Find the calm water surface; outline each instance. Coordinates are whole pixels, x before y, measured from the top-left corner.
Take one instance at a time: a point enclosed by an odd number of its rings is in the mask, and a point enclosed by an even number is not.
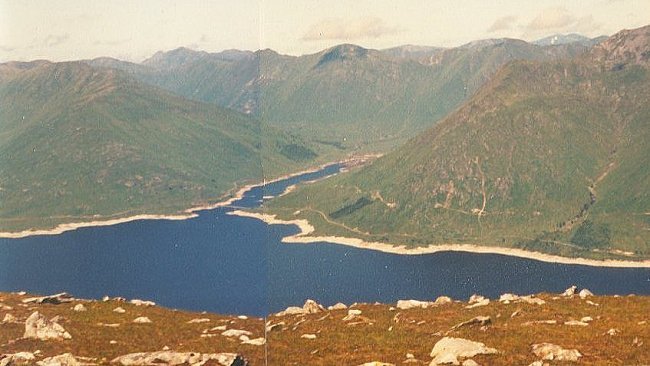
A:
[[[307,297],[327,305],[339,302],[393,302],[403,298],[431,299],[443,294],[462,300],[476,292],[494,298],[505,292],[524,294],[546,291],[559,292],[573,284],[588,288],[598,294],[650,294],[650,269],[623,269],[554,264],[500,255],[447,252],[414,256],[402,256],[325,243],[304,245],[280,243],[281,238],[297,232],[297,227],[289,225],[267,225],[257,220],[227,215],[234,208],[225,207],[199,212],[199,217],[181,221],[145,220],[104,227],[89,227],[52,236],[37,236],[19,239],[0,239],[0,291],[25,291],[44,294],[65,291],[79,297],[99,298],[105,295],[149,299],[168,307],[238,314],[262,315],[304,302]],[[240,207],[257,207],[265,195],[277,195],[290,185],[336,173],[341,166],[333,165],[318,172],[302,175],[253,189],[233,205]]]

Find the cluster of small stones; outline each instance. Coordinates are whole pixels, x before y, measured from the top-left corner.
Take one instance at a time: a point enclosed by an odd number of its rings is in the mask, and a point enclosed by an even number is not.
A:
[[[454,365],[473,366],[479,364],[471,358],[477,355],[492,355],[499,354],[498,350],[487,346],[483,343],[461,338],[447,337],[445,336],[434,345],[430,354],[431,360],[429,366],[442,365]],[[538,366],[547,365],[546,361],[556,361],[577,362],[582,356],[579,350],[567,348],[548,342],[532,345],[530,350],[539,360],[534,362],[529,366]],[[454,302],[450,297],[442,296],[433,301],[409,300],[399,300],[390,310],[422,309],[443,306]],[[347,310],[347,315],[341,319],[349,325],[363,324],[373,324],[373,320],[363,316],[361,310],[355,308],[357,304],[353,304],[349,308],[344,304],[340,303],[330,307],[326,310]],[[275,317],[297,316],[325,312],[325,308],[321,305],[312,300],[307,300],[302,307],[290,307],[276,314]],[[503,304],[520,303],[531,304],[541,306],[545,305],[546,301],[532,295],[521,296],[509,293],[501,295],[497,301]],[[488,316],[478,316],[452,326],[450,331],[469,326],[477,326],[483,330],[492,323],[492,319]],[[583,289],[577,292],[577,286],[571,286],[557,298],[578,296],[587,303],[594,306],[600,306],[587,299],[594,295],[587,289]],[[483,296],[476,294],[470,297],[465,308],[472,309],[488,305],[491,300]],[[287,330],[287,322],[269,320],[266,325],[267,332],[283,329]],[[577,320],[570,320],[563,323],[568,326],[586,326],[595,319],[587,316]],[[394,366],[393,364],[380,361],[371,361],[358,366]],[[423,363],[411,354],[407,354],[403,363]],[[524,323],[524,325],[545,324],[557,324],[556,320],[542,320],[530,323]],[[306,333],[301,335],[301,339],[312,340],[318,338],[317,334]],[[611,329],[606,335],[616,335],[619,330]],[[519,311],[514,311],[510,317],[516,317]],[[391,331],[393,327],[389,327],[387,331]]]
[[[453,365],[474,366],[479,364],[471,358],[478,355],[496,355],[501,351],[482,343],[468,339],[446,336],[451,332],[464,327],[477,327],[483,331],[493,323],[489,316],[477,316],[453,325],[445,335],[434,344],[430,353],[431,361],[417,360],[413,354],[407,353],[403,364],[430,362],[429,366],[442,365]],[[290,329],[295,332],[299,324],[305,321],[304,315],[323,314],[318,320],[329,318],[332,311],[346,311],[341,320],[349,326],[360,325],[373,325],[375,321],[365,316],[357,304],[347,305],[339,303],[326,308],[313,300],[307,300],[302,307],[290,307],[276,314],[266,322],[265,333]],[[113,359],[111,363],[126,365],[148,365],[156,362],[171,365],[202,365],[209,362],[229,366],[248,365],[240,355],[228,353],[175,352],[166,347],[162,351],[140,352],[120,356]],[[69,341],[74,337],[59,324],[59,315],[49,319],[35,310],[24,322],[25,326],[24,338],[37,339],[43,341]],[[0,366],[4,366],[35,363],[42,366],[67,365],[96,365],[96,359],[76,357],[69,353],[43,358],[38,351],[0,355]],[[216,324],[209,318],[193,318],[187,324],[206,324],[200,337],[226,337],[246,345],[263,346],[266,342],[266,337],[253,337],[253,332],[243,329],[229,328],[228,320],[221,320]],[[544,366],[549,361],[576,362],[583,356],[579,350],[567,348],[548,342],[531,344],[530,352],[538,359],[529,366]],[[84,302],[64,293],[48,296],[26,298],[21,301],[25,304],[53,304],[76,303],[71,309],[76,312],[88,311]],[[400,300],[389,311],[443,307],[456,301],[442,295],[434,301]],[[503,304],[520,303],[544,306],[546,301],[532,295],[523,296],[507,293],[500,296],[497,301]],[[593,295],[588,289],[577,290],[575,285],[552,299],[579,297],[591,306],[601,306],[590,299]],[[488,305],[491,300],[475,293],[468,300],[464,308],[473,309]],[[560,324],[567,326],[587,326],[595,320],[588,315],[577,319],[570,319]],[[0,303],[0,309],[6,311],[2,323],[19,323],[18,319],[10,313],[11,307]],[[523,322],[521,326],[532,326],[558,323],[556,319],[542,320]],[[129,321],[145,326],[153,322],[147,317],[141,316]],[[134,299],[128,302],[136,306],[155,306],[154,302]],[[300,338],[308,342],[320,337],[318,333],[301,333]],[[370,361],[359,366],[391,366],[392,364],[379,361]],[[603,336],[617,336],[621,331],[617,329],[609,329]],[[284,317],[304,317],[291,327],[288,320]],[[119,305],[112,310],[118,314],[129,314]],[[105,297],[104,301],[126,302],[126,299]],[[398,311],[392,321],[398,324],[400,314]],[[519,315],[520,310],[516,310],[510,315],[511,319]],[[107,327],[117,327],[121,324],[100,324]],[[248,319],[245,315],[238,319]],[[387,331],[393,331],[391,325]]]
[[[209,362],[224,366],[245,366],[249,363],[240,355],[232,353],[215,353],[177,352],[165,347],[160,351],[131,353],[114,358],[111,363],[121,365],[151,365],[155,364],[200,366]],[[76,356],[70,353],[66,353],[45,358],[39,350],[32,352],[25,351],[8,354],[0,354],[0,366],[27,365],[35,364],[41,366],[73,366],[94,365],[98,364],[98,360],[94,358]],[[58,316],[49,319],[37,311],[33,311],[24,321],[25,329],[22,339],[33,339],[46,342],[69,342],[74,338],[59,322],[62,317]],[[21,305],[34,304],[52,304],[57,305],[66,303],[79,302],[70,309],[76,312],[84,312],[88,310],[83,303],[89,300],[75,299],[65,293],[47,296],[24,298]],[[227,330],[222,333],[225,337],[237,335],[244,344],[261,345],[265,343],[263,338],[249,339],[250,332],[242,330]],[[136,306],[156,306],[154,302],[135,299],[128,302]],[[4,317],[1,323],[22,323],[9,312]],[[133,324],[149,324],[153,322],[147,317],[142,316],[131,320]],[[105,297],[103,301],[111,301],[126,302],[126,299]],[[14,308],[0,303],[0,309],[11,312]],[[117,307],[112,311],[119,314],[125,314],[126,310],[121,307]],[[192,319],[188,323],[203,323],[211,319]],[[121,324],[105,324],[99,323],[98,325],[109,327],[117,327]],[[17,295],[24,296],[24,291]],[[110,341],[112,345],[117,341]]]

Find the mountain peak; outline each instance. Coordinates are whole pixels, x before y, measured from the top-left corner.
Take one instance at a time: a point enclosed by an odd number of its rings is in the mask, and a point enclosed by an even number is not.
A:
[[[650,66],[650,26],[645,26],[640,28],[629,30],[624,30],[608,38],[593,49],[592,55],[596,61],[603,62],[609,66],[616,67],[623,67],[627,64],[634,64]]]
[[[185,47],[181,47],[168,51],[158,51],[151,57],[142,62],[143,65],[161,68],[165,68],[182,65],[194,61],[207,55],[207,52],[203,51],[195,51]]]
[[[490,47],[495,46],[506,44],[525,44],[526,42],[522,40],[510,38],[492,38],[488,39],[485,39],[473,41],[460,46],[459,49],[466,49],[471,48],[478,49],[486,47]]]
[[[328,49],[324,51],[318,62],[317,67],[336,61],[344,61],[362,58],[366,57],[368,53],[368,49],[356,45],[350,44],[341,44]]]
[[[560,45],[565,44],[576,43],[587,44],[592,42],[591,38],[575,33],[568,34],[556,34],[536,40],[531,43],[541,46]]]

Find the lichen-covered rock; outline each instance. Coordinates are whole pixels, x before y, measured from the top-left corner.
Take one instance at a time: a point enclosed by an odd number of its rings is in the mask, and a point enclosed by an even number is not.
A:
[[[130,303],[135,305],[138,306],[155,306],[156,304],[155,302],[137,299],[133,299],[129,301]]]
[[[302,315],[306,313],[302,307],[291,306],[282,311],[280,311],[274,315],[278,317],[290,315]]]
[[[565,349],[560,346],[554,344],[548,343],[542,343],[540,344],[535,344],[532,346],[532,350],[535,355],[543,360],[570,361],[576,362],[582,356],[580,352],[576,349]]]
[[[475,361],[471,359],[466,359],[462,364],[462,366],[479,366],[479,364]]]
[[[228,337],[235,337],[240,338],[242,335],[249,336],[253,334],[250,331],[234,329],[230,329],[221,333],[223,336]]]
[[[187,320],[187,324],[205,323],[209,322],[212,320],[208,318],[194,318],[196,319],[192,319],[188,321]]]
[[[519,299],[519,296],[514,294],[508,293],[504,293],[506,294],[502,294],[499,299],[500,302],[507,303],[515,301]]]
[[[303,309],[304,313],[309,314],[318,313],[323,311],[326,309],[321,305],[316,302],[316,301],[309,299],[304,303],[302,310]]]
[[[584,299],[588,297],[594,296],[592,292],[590,290],[586,289],[582,289],[578,294],[581,299]]]
[[[58,340],[71,339],[72,337],[61,325],[56,322],[56,317],[51,320],[48,319],[37,311],[36,311],[30,315],[25,322],[25,331],[23,337],[26,338],[44,340]]]
[[[4,366],[23,365],[31,364],[35,359],[34,354],[29,352],[19,352],[17,353],[0,355],[0,366]]]
[[[11,314],[10,313],[6,313],[2,321],[2,323],[12,323],[16,322],[16,318]]]
[[[564,325],[573,326],[587,326],[590,325],[586,322],[574,320],[564,321]]]
[[[348,312],[348,314],[341,320],[346,321],[350,321],[354,319],[355,319],[362,314],[362,311],[358,309],[349,309]]]
[[[331,311],[334,310],[343,310],[347,309],[347,306],[344,304],[339,302],[339,303],[336,304],[328,307],[327,309]]]
[[[148,317],[142,316],[140,317],[138,317],[133,320],[133,323],[138,323],[143,324],[148,323],[152,323],[152,322]]]
[[[436,343],[430,354],[433,358],[431,365],[449,364],[460,365],[459,358],[469,358],[481,354],[495,354],[499,352],[493,348],[486,347],[484,343],[471,341],[466,339],[449,337],[445,337]]]
[[[242,341],[241,343],[244,344],[252,345],[257,346],[261,346],[265,344],[266,342],[265,338],[261,337],[253,339],[247,339]]]
[[[518,302],[523,302],[531,304],[539,305],[543,305],[547,303],[542,299],[529,295],[527,296],[523,296],[519,297]]]
[[[471,295],[468,301],[468,304],[472,304],[481,302],[485,300],[485,297],[481,295],[476,294],[472,294],[474,295]]]
[[[46,303],[53,304],[58,304],[70,302],[74,301],[73,297],[64,292],[62,293],[45,296],[27,298],[22,300],[23,303],[31,303],[42,304]]]
[[[442,305],[449,304],[453,302],[451,298],[447,296],[439,296],[434,302],[435,305]]]
[[[562,294],[562,296],[569,297],[573,296],[574,295],[577,288],[578,287],[574,285],[566,289]]]
[[[470,305],[469,305],[464,308],[469,309],[470,309],[483,306],[487,306],[490,302],[490,300],[481,296],[480,295],[480,299],[476,299],[472,302],[471,300]]]
[[[414,308],[421,308],[425,309],[429,307],[434,305],[434,303],[429,301],[424,301],[414,300],[410,299],[412,300],[398,300],[396,306],[397,308],[402,310],[406,310]]]
[[[463,322],[457,324],[452,327],[451,330],[455,330],[462,327],[476,325],[485,326],[491,324],[491,317],[489,316],[478,316]]]
[[[223,366],[246,366],[248,363],[239,355],[231,353],[217,353],[205,354],[190,352],[156,351],[158,352],[149,352],[133,353],[117,357],[110,362],[127,366],[154,365],[162,364],[169,365],[175,365],[188,364],[194,366],[200,366],[212,360]]]
[[[35,363],[40,366],[78,366],[82,364],[70,353],[66,353],[59,355],[55,356],[46,358],[41,361]]]

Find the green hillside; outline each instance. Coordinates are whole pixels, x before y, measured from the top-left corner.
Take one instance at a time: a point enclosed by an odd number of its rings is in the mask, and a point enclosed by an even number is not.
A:
[[[116,69],[94,68],[79,62],[65,63],[31,62],[0,64],[0,202],[0,231],[16,231],[31,228],[46,228],[61,223],[120,217],[141,213],[155,214],[172,213],[196,204],[216,200],[239,183],[263,180],[261,151],[269,174],[279,174],[308,163],[280,151],[287,145],[302,146],[301,142],[272,129],[264,129],[266,144],[262,143],[260,123],[239,113],[203,103],[193,102],[141,83]]]
[[[650,85],[650,26],[629,32],[620,32],[587,54],[570,61],[533,62],[521,61],[508,64],[466,104],[435,126],[366,168],[306,187],[271,202],[268,209],[287,218],[304,217],[316,224],[318,232],[417,246],[440,243],[464,243],[523,248],[570,256],[628,258],[650,257],[650,172],[649,157]]]
[[[411,46],[379,51],[352,45],[339,45],[314,54],[297,57],[282,55],[270,50],[251,52],[233,50],[213,54],[181,48],[167,52],[160,52],[138,65],[101,59],[90,61],[92,65],[125,69],[142,81],[163,88],[187,98],[219,105],[258,117],[265,123],[295,134],[338,157],[361,151],[387,151],[427,128],[464,102],[504,64],[514,59],[531,59],[540,60],[565,58],[585,51],[585,46],[541,47],[517,40],[501,39],[480,42],[453,49],[438,49]]]

